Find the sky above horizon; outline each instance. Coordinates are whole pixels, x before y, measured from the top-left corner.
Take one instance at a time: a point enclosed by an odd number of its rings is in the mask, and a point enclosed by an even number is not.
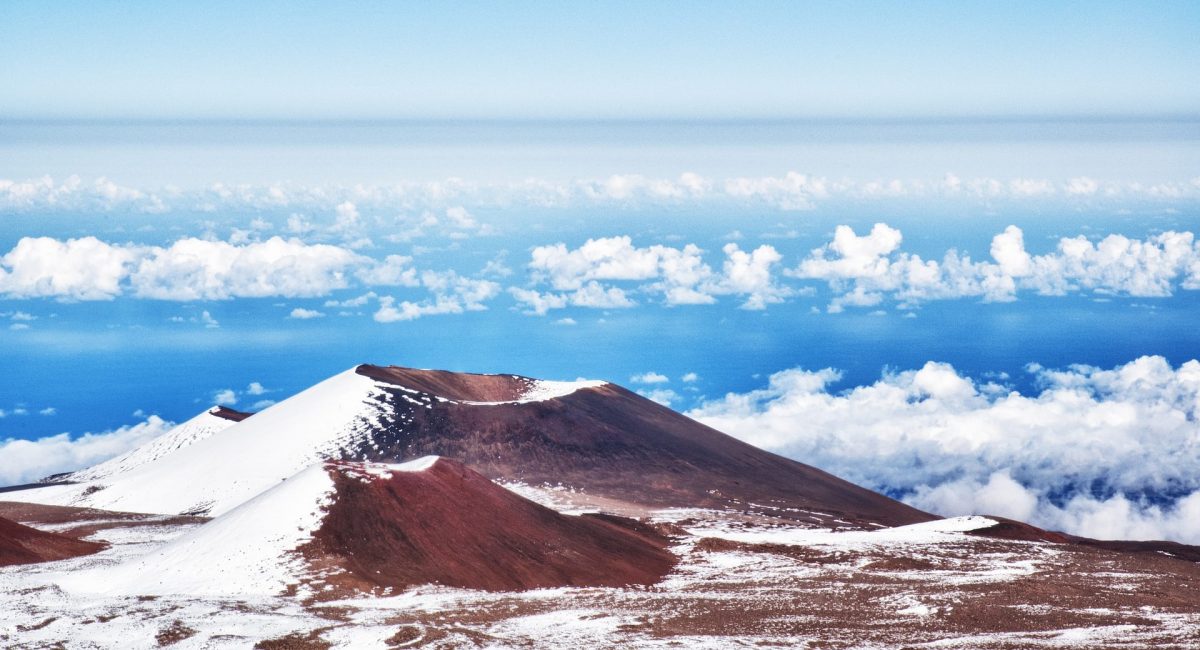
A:
[[[1200,46],[1195,3],[648,3],[540,4],[46,3],[0,3],[0,484],[24,482],[111,458],[216,403],[248,410],[266,409],[324,378],[363,362],[566,379],[610,379],[751,442],[945,515],[991,512],[1095,537],[1167,538],[1200,543],[1200,204]]]
[[[670,2],[556,3],[552,2],[340,3],[248,2],[174,3],[13,0],[0,5],[0,118],[27,118],[596,118],[928,117],[1018,115],[1195,115],[1200,107],[1200,45],[1195,37],[1200,11],[1195,2],[908,2],[904,3]]]

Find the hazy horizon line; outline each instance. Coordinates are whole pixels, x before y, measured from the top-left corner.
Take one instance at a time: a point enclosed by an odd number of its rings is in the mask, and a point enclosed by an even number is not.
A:
[[[1200,122],[1200,110],[1192,112],[1146,113],[1033,113],[1011,114],[882,115],[852,116],[830,115],[762,116],[631,116],[615,117],[593,116],[403,116],[386,117],[348,116],[56,116],[0,115],[0,125],[225,125],[309,125],[494,124],[498,125],[547,124],[695,124],[700,125],[779,124],[853,124],[876,125],[905,124],[1008,124],[1031,123],[1179,123]]]

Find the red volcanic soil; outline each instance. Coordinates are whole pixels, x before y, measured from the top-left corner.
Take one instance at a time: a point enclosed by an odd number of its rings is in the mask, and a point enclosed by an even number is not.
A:
[[[1072,543],[1072,536],[1062,533],[1044,530],[1026,523],[1006,518],[989,515],[985,515],[990,519],[997,521],[995,525],[967,532],[969,535],[1009,540],[1060,543]]]
[[[252,413],[239,411],[223,406],[217,406],[209,411],[209,414],[228,420],[236,422],[240,422],[254,414]]]
[[[375,422],[376,433],[357,450],[349,450],[346,457],[358,460],[391,460],[436,455],[458,459],[489,478],[572,486],[595,496],[611,498],[650,507],[704,507],[766,510],[785,517],[810,520],[809,509],[850,520],[900,526],[938,518],[802,463],[796,462],[751,446],[614,384],[585,388],[564,396],[537,402],[482,405],[430,400],[427,406],[409,401],[412,389],[451,400],[498,401],[515,399],[532,380],[502,375],[479,375],[363,365],[356,372],[397,386],[388,398],[395,416]]]
[[[972,531],[967,534],[998,539],[1045,542],[1076,545],[1126,553],[1149,553],[1165,555],[1193,562],[1200,562],[1200,547],[1168,541],[1147,541],[1101,540],[1077,536],[1055,531],[1049,531],[1021,522],[1005,518],[988,515],[988,518],[998,521],[996,525]]]
[[[381,381],[453,400],[487,402],[513,401],[519,399],[535,380],[513,375],[495,375],[414,369],[392,366],[361,365],[356,369],[359,374]]]
[[[70,558],[97,552],[107,547],[105,544],[85,541],[53,533],[45,532],[0,517],[0,566],[36,563]]]
[[[458,462],[442,458],[423,471],[392,471],[390,477],[370,474],[360,463],[328,463],[337,493],[318,532],[301,552],[318,566],[337,566],[354,576],[357,588],[400,587],[430,583],[456,587],[501,591],[561,586],[618,586],[655,583],[675,565],[675,557],[665,549],[670,541],[647,526],[617,517],[568,516],[534,503],[494,483]]]

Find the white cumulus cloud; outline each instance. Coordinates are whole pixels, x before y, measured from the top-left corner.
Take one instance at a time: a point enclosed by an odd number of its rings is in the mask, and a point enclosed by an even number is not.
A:
[[[63,241],[44,237],[25,237],[0,259],[0,294],[13,298],[52,297],[68,300],[109,300],[128,291],[141,298],[181,301],[277,296],[294,297],[318,296],[348,286],[347,272],[364,264],[363,257],[339,247],[274,237],[265,241],[241,244],[193,238],[180,239],[166,247],[106,243],[91,236]]]
[[[1083,365],[1056,370],[1030,366],[1039,392],[1025,395],[998,384],[973,380],[946,364],[931,362],[919,369],[886,374],[876,383],[837,390],[841,375],[837,370],[786,370],[772,375],[764,388],[707,402],[688,414],[702,422],[764,448],[822,468],[859,483],[900,495],[915,505],[950,515],[981,512],[1018,517],[1045,527],[1098,537],[1168,538],[1200,543],[1200,527],[1185,525],[1185,515],[1195,509],[1200,489],[1200,458],[1193,452],[1200,443],[1200,362],[1193,360],[1174,367],[1163,358],[1150,356],[1108,370]]]
[[[168,248],[154,248],[140,262],[130,277],[131,288],[136,296],[167,300],[215,300],[242,297],[315,297],[348,286],[347,271],[361,263],[359,256],[343,248],[321,244],[306,244],[298,240],[274,237],[266,241],[237,246],[224,242],[191,238],[178,240]]]
[[[834,295],[828,310],[836,313],[849,306],[871,307],[889,298],[906,307],[932,300],[975,298],[993,302],[1014,301],[1021,290],[1044,295],[1065,295],[1078,292],[1145,297],[1170,297],[1176,288],[1200,289],[1200,245],[1193,233],[1169,231],[1138,240],[1114,233],[1094,242],[1082,236],[1059,239],[1055,250],[1038,256],[1026,251],[1023,230],[1011,225],[993,238],[990,250],[992,261],[976,262],[952,249],[940,260],[927,260],[901,250],[902,233],[880,222],[867,235],[858,235],[848,226],[838,226],[831,242],[816,249],[786,274],[792,278],[826,281]]]
[[[12,298],[53,297],[76,300],[106,300],[114,298],[122,292],[121,284],[140,255],[138,248],[127,246],[113,246],[94,237],[87,237],[62,241],[47,237],[24,237],[6,254],[0,257],[0,293]]]
[[[767,304],[781,302],[792,290],[778,283],[773,267],[783,258],[774,248],[766,244],[746,253],[733,243],[723,246],[725,257],[721,271],[717,272],[703,259],[704,251],[692,243],[679,248],[657,244],[644,247],[635,246],[629,235],[588,240],[578,248],[570,249],[563,243],[534,247],[528,267],[534,285],[548,285],[549,291],[516,287],[509,291],[528,313],[541,315],[550,310],[573,306],[600,308],[632,307],[635,303],[617,283],[633,283],[635,291],[661,295],[663,304],[671,306],[715,303],[720,295],[733,295],[743,297],[743,309],[763,309]]]
[[[98,433],[88,433],[74,437],[66,433],[33,440],[7,439],[0,442],[0,484],[9,485],[35,481],[52,474],[77,470],[113,458],[145,443],[171,429],[175,425],[151,414],[144,422]]]
[[[429,291],[430,297],[420,301],[398,300],[392,296],[379,296],[379,307],[373,315],[375,322],[386,323],[414,320],[429,315],[459,314],[469,311],[481,311],[487,309],[486,303],[502,293],[500,285],[494,281],[465,277],[453,271],[427,271],[420,274],[420,285]]]

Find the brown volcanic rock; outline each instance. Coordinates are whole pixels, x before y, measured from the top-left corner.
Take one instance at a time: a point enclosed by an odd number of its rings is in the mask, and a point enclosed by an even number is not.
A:
[[[209,411],[210,414],[217,417],[235,422],[241,422],[254,414],[251,412],[244,412],[219,405]]]
[[[797,519],[808,519],[810,509],[859,522],[900,525],[932,520],[934,516],[811,467],[754,447],[613,384],[584,388],[563,396],[525,403],[467,404],[447,400],[486,402],[515,400],[533,380],[507,375],[478,375],[363,365],[358,373],[396,385],[390,396],[394,418],[374,423],[378,431],[371,442],[345,455],[365,460],[402,459],[431,455],[456,458],[490,478],[567,485],[595,495],[652,507],[754,507]],[[413,390],[432,396],[424,405],[411,401]]]
[[[986,514],[987,518],[996,521],[995,525],[966,532],[969,535],[999,539],[1018,541],[1045,542],[1061,544],[1073,543],[1077,538],[1060,532],[1048,531],[1020,521]]]
[[[967,534],[998,539],[1069,544],[1125,553],[1156,554],[1193,562],[1200,562],[1200,546],[1188,545],[1171,541],[1101,540],[1078,536],[1056,531],[1048,531],[1029,524],[1001,517],[988,515],[988,518],[997,521],[996,525],[972,531]]]
[[[459,462],[439,457],[421,471],[385,471],[378,466],[332,462],[327,465],[336,487],[336,496],[314,538],[301,552],[321,568],[338,567],[353,577],[329,580],[357,588],[400,587],[430,583],[456,587],[501,591],[561,586],[618,586],[655,583],[675,565],[675,557],[665,549],[670,540],[644,525],[614,517],[567,516],[537,504],[497,485]]]
[[[516,401],[535,380],[513,375],[495,375],[414,369],[392,366],[361,365],[356,369],[359,374],[381,381],[452,400],[486,402]]]
[[[0,566],[36,563],[70,558],[97,552],[106,548],[107,544],[85,541],[62,535],[42,531],[0,517]]]

